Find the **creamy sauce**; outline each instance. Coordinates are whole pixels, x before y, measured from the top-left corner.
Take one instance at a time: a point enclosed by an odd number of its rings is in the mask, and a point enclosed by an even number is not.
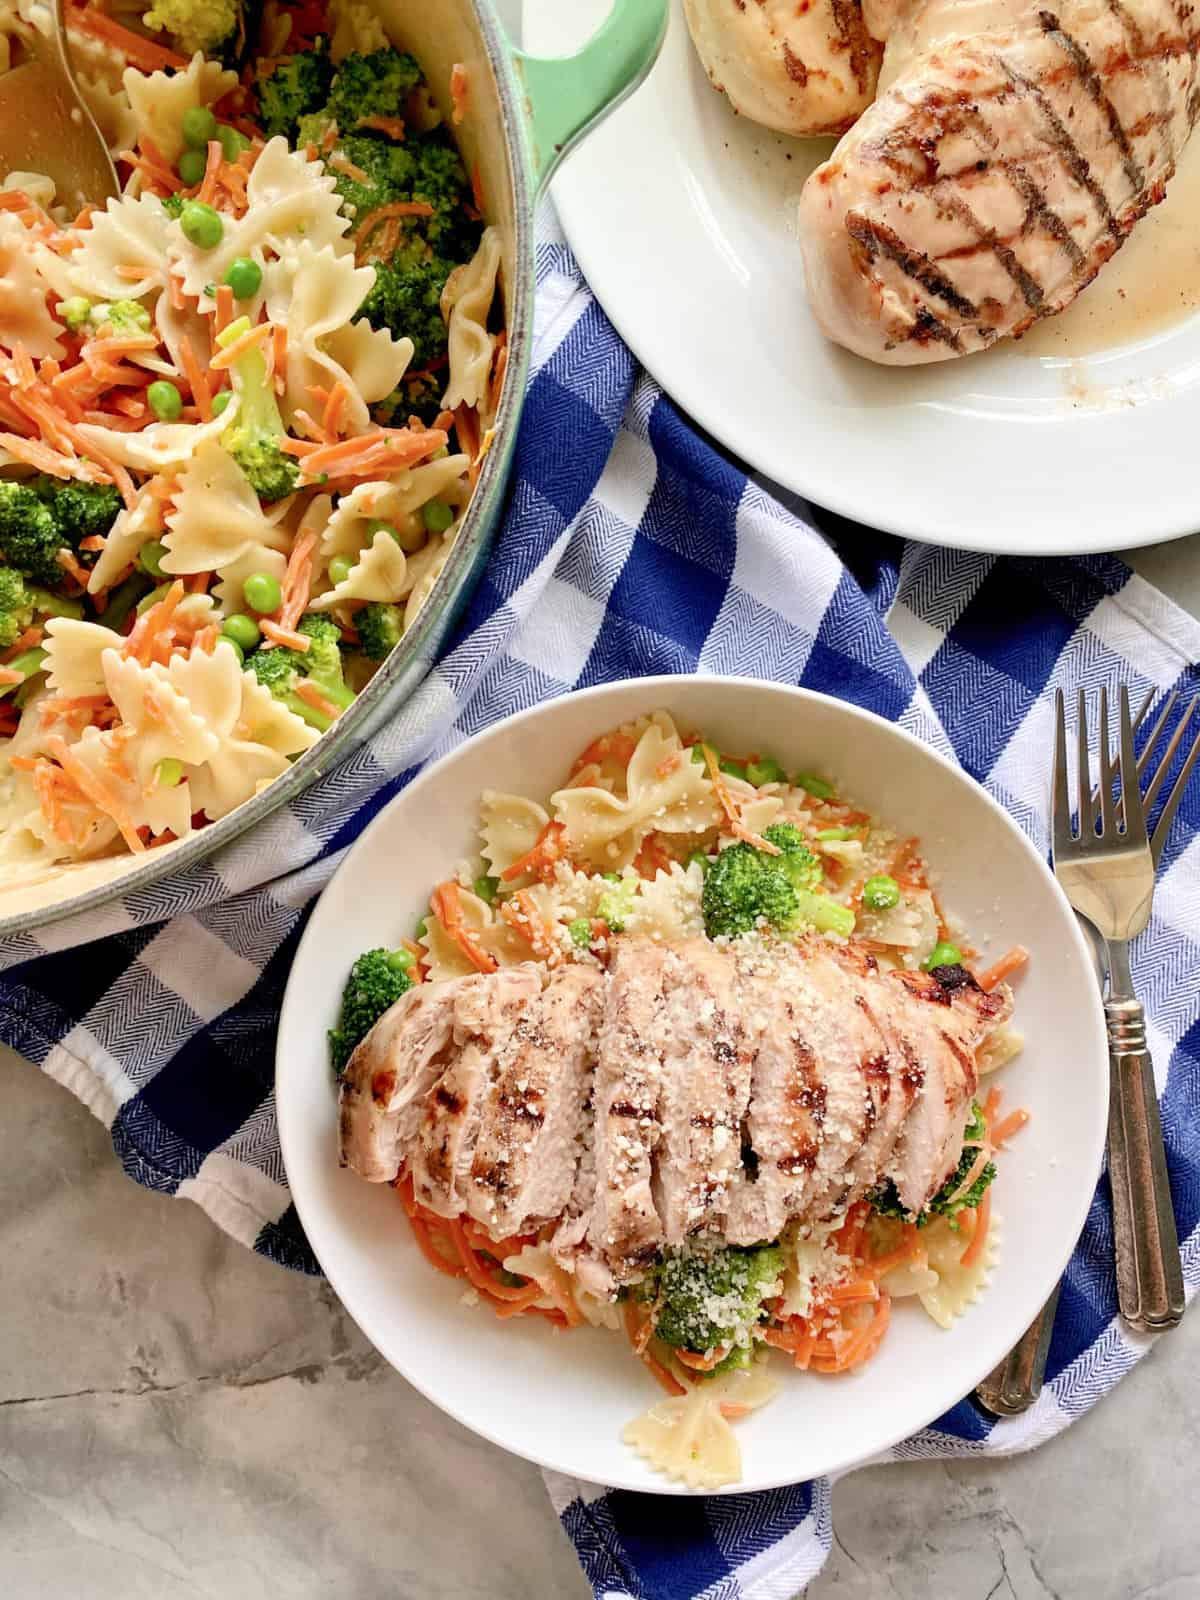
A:
[[[1137,223],[1129,239],[1069,308],[1037,325],[1015,345],[1020,354],[1063,359],[1086,356],[1153,337],[1200,311],[1200,135],[1192,138],[1167,189],[1166,198]]]

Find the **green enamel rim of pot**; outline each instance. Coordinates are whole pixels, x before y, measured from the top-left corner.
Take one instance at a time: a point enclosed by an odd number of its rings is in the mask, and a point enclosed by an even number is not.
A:
[[[495,426],[495,442],[484,461],[476,490],[453,552],[411,629],[342,718],[283,775],[223,819],[194,834],[156,860],[152,858],[106,882],[57,903],[0,918],[0,938],[87,914],[116,899],[140,900],[153,918],[154,885],[169,877],[177,883],[189,874],[199,894],[217,870],[235,893],[259,881],[252,864],[229,857],[217,864],[208,860],[338,766],[389,720],[406,740],[422,731],[404,712],[413,693],[429,673],[482,572],[499,521],[528,374],[533,321],[534,277],[533,212],[538,196],[571,146],[637,87],[653,65],[666,32],[669,0],[616,0],[605,24],[576,55],[555,59],[534,57],[512,46],[487,0],[470,0],[494,72],[507,135],[508,163],[516,223],[515,255],[520,279],[510,297],[508,377]]]

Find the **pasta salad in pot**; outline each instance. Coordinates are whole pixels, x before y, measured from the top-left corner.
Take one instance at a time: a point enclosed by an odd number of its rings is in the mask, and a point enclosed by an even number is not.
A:
[[[104,6],[67,4],[66,28],[82,92],[115,156],[121,195],[67,216],[45,176],[11,172],[0,187],[0,869],[8,883],[71,863],[155,849],[221,818],[281,774],[353,701],[410,625],[449,558],[490,440],[507,362],[500,304],[501,241],[455,143],[454,126],[470,113],[466,71],[452,73],[444,118],[416,59],[393,47],[372,9],[356,0],[236,6],[232,0],[112,0]],[[0,70],[18,64],[50,17],[41,0],[0,0]]]
[[[1021,1051],[1008,980],[1027,959],[1020,946],[988,965],[949,921],[916,838],[901,838],[816,771],[789,773],[771,753],[727,753],[660,712],[607,732],[581,751],[549,799],[488,792],[481,797],[478,850],[435,884],[419,927],[354,962],[329,1047],[339,1083],[341,1161],[365,1180],[393,1185],[424,1258],[501,1318],[538,1317],[560,1333],[591,1324],[621,1333],[666,1394],[624,1431],[626,1443],[658,1470],[693,1487],[715,1488],[740,1477],[740,1451],[731,1423],[772,1397],[781,1352],[800,1372],[834,1378],[859,1370],[885,1343],[895,1302],[907,1299],[947,1330],[984,1291],[1001,1239],[991,1194],[997,1155],[1027,1119],[988,1078]]]

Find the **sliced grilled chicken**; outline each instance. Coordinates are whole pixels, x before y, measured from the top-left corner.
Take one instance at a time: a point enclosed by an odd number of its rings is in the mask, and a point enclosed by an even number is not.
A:
[[[751,1053],[745,1046],[734,963],[711,944],[698,938],[668,952],[665,965],[663,1003],[659,1023],[663,1068],[660,1108],[661,1135],[654,1161],[652,1191],[667,1243],[676,1246],[690,1233],[721,1222],[726,1211],[729,1187],[741,1169],[741,1127],[749,1100]]]
[[[442,1216],[455,1217],[465,1209],[464,1182],[470,1169],[483,1106],[491,1089],[500,1057],[530,1007],[535,1004],[543,989],[538,969],[532,965],[500,971],[489,985],[471,983],[455,996],[453,1024],[455,1047],[442,1074],[426,1093],[408,1164],[417,1200]]]
[[[516,1233],[531,1219],[539,1222],[559,1217],[571,1197],[578,1158],[578,1135],[587,1100],[604,997],[604,980],[598,969],[569,965],[555,972],[546,987],[521,1011],[499,1060],[496,1075],[484,1099],[466,1196],[467,1208],[496,1238]]]
[[[646,939],[618,939],[609,967],[607,1006],[599,1037],[594,1096],[596,1185],[594,1206],[586,1235],[589,1250],[609,1267],[617,1284],[629,1280],[661,1248],[665,1234],[652,1194],[652,1159],[660,1137],[660,1105],[663,1072],[661,1027],[667,960],[666,951]]]
[[[984,349],[1070,304],[1162,195],[1200,108],[1197,71],[1198,18],[1193,6],[1162,0],[912,0],[892,22],[878,98],[805,185],[800,206],[809,301],[825,335],[877,363],[908,364],[941,360]]]
[[[384,1014],[356,1048],[347,1063],[339,1091],[340,1162],[371,1182],[391,1182],[410,1148],[422,1115],[424,1095],[443,1071],[453,1044],[454,1004],[464,991],[483,990],[486,978],[468,977],[439,984],[421,984],[409,990]]]
[[[919,1080],[918,1091],[895,1148],[892,1160],[883,1170],[892,1178],[904,1206],[912,1212],[922,1209],[956,1168],[962,1149],[964,1128],[978,1081],[974,1054],[987,1032],[1007,1019],[1012,1009],[1011,991],[1004,985],[987,995],[963,971],[960,980],[944,983],[929,973],[908,973],[897,976],[910,998],[902,1013],[893,1012],[883,1019],[909,1061],[911,1074]]]
[[[864,24],[860,0],[705,0],[684,0],[684,9],[693,42],[713,86],[726,94],[736,112],[775,131],[795,136],[841,134],[864,111],[874,95],[882,51]]]

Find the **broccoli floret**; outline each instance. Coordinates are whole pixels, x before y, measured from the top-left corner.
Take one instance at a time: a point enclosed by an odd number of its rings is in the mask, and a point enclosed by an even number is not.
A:
[[[153,7],[141,17],[144,25],[153,31],[164,31],[172,36],[181,53],[190,57],[196,50],[212,57],[238,31],[239,11],[237,0],[154,0]]]
[[[234,361],[232,369],[239,405],[234,419],[222,435],[223,446],[237,462],[262,501],[275,501],[293,492],[299,479],[298,462],[280,448],[286,432],[271,382],[265,357],[257,346],[245,351]],[[243,317],[230,324],[217,339],[224,348],[250,329],[249,319]]]
[[[785,936],[795,936],[811,928],[847,937],[854,929],[854,914],[829,896],[813,892],[821,876],[820,865],[797,830],[789,824],[778,824],[767,830],[764,837],[779,846],[780,854],[772,855],[742,841],[721,850],[706,872],[701,904],[709,937],[738,937],[765,923]]]
[[[406,968],[412,965],[412,957],[403,951],[395,952],[380,948],[366,952],[355,961],[344,989],[338,1025],[328,1034],[332,1064],[340,1077],[353,1050],[384,1012],[411,987],[413,981]]]
[[[404,425],[412,415],[427,427],[431,426],[443,410],[442,398],[445,387],[445,373],[418,372],[405,376],[395,390],[372,408],[373,419],[385,426]],[[443,324],[437,331],[435,349],[444,347],[446,332]],[[377,276],[381,269],[376,265]]]
[[[259,107],[259,119],[268,138],[282,135],[294,144],[300,118],[317,111],[325,104],[332,81],[333,71],[326,40],[318,37],[311,50],[281,58],[268,76],[259,79],[256,84]]]
[[[995,1164],[989,1161],[968,1189],[955,1197],[977,1159],[978,1152],[977,1143],[986,1136],[986,1124],[982,1108],[973,1102],[971,1114],[964,1132],[964,1140],[969,1141],[964,1148],[955,1171],[922,1211],[914,1217],[904,1209],[894,1182],[889,1178],[865,1196],[876,1213],[910,1222],[915,1220],[918,1227],[924,1227],[940,1215],[953,1221],[961,1211],[978,1207],[996,1175]]]
[[[457,148],[441,132],[397,144],[369,133],[353,134],[342,131],[336,148],[346,162],[365,174],[365,183],[334,166],[337,191],[359,224],[381,205],[396,202],[423,202],[431,207],[431,215],[403,217],[403,236],[396,259],[416,259],[430,250],[453,261],[465,260],[474,252],[482,227],[471,220],[463,206],[472,199],[466,172]],[[377,233],[359,241],[367,252]]]
[[[404,609],[400,606],[387,603],[375,602],[362,607],[353,614],[354,626],[359,636],[359,647],[364,655],[375,661],[381,661],[386,658],[401,638],[404,630]]]
[[[270,693],[311,726],[322,732],[331,725],[334,718],[294,692],[301,679],[308,678],[328,701],[340,711],[350,705],[355,697],[344,681],[337,626],[325,617],[311,614],[301,619],[297,631],[309,637],[312,642],[308,651],[297,651],[282,647],[255,650],[246,666]]]
[[[60,597],[42,588],[28,584],[19,572],[10,567],[0,566],[0,649],[8,649],[24,631],[34,623],[48,617],[68,617],[78,620],[84,616],[81,602]]]
[[[57,556],[65,543],[49,507],[34,489],[13,481],[0,481],[0,560],[24,575],[48,585],[62,580],[63,570]]]
[[[175,193],[162,198],[162,205],[169,217],[176,220],[181,216],[186,197],[181,193]]]
[[[367,54],[353,53],[345,57],[335,73],[326,109],[344,131],[352,131],[364,116],[403,117],[406,98],[422,79],[421,67],[413,57],[390,48],[386,48]]]
[[[598,900],[596,915],[607,924],[612,933],[618,934],[624,931],[625,921],[633,910],[638,885],[636,879],[622,879],[610,889],[603,892]]]
[[[29,486],[49,509],[63,543],[77,550],[81,541],[86,538],[107,535],[122,507],[121,495],[114,485],[86,483],[73,480],[60,480],[43,475],[29,481]]]
[[[148,331],[151,325],[151,317],[149,309],[136,300],[124,299],[111,302],[101,302],[92,307],[89,319],[96,329],[104,328],[116,335],[134,335]]]
[[[442,292],[451,269],[450,263],[435,256],[410,264],[374,263],[375,282],[362,303],[356,320],[364,318],[374,327],[388,330],[397,338],[408,336],[413,342],[415,365],[427,367],[443,359],[447,352],[447,329],[440,306]]]
[[[782,1252],[776,1244],[751,1249],[723,1248],[710,1251],[667,1251],[638,1291],[656,1302],[655,1334],[667,1345],[703,1355],[723,1345],[743,1346],[749,1343],[748,1334],[761,1319],[764,1298],[771,1293],[783,1270]]]

